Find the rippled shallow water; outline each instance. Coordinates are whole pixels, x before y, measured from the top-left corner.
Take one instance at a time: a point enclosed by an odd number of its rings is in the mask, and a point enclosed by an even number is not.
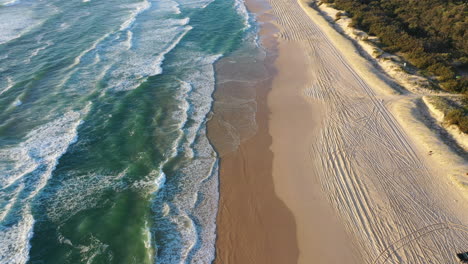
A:
[[[242,2],[219,0],[184,1],[84,0],[63,1],[53,0],[0,0],[0,263],[208,263],[214,258],[215,220],[218,199],[217,156],[206,136],[206,118],[212,106],[212,95],[216,82],[215,63],[224,57],[240,53],[244,56],[256,48],[256,27]]]

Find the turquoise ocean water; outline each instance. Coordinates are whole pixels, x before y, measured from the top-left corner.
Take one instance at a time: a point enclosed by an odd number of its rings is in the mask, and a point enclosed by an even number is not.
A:
[[[0,263],[209,263],[214,259],[215,227],[218,198],[218,158],[206,136],[206,120],[211,108],[216,81],[215,62],[242,50],[248,53],[255,45],[255,25],[240,0],[69,0],[0,0]]]

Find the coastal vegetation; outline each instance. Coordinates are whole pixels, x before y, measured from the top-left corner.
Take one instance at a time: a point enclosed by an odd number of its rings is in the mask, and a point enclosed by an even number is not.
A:
[[[444,122],[447,126],[454,125],[459,127],[460,131],[468,134],[468,110],[465,105],[468,105],[468,101],[467,97],[461,97],[459,98],[455,97],[431,96],[428,100],[433,107],[438,111],[442,113]]]
[[[457,125],[463,133],[468,133],[468,122],[467,113],[466,109],[454,109],[450,111],[449,111],[445,119],[448,124],[453,125]]]
[[[366,32],[371,36],[377,36],[380,40],[379,44],[384,51],[400,55],[415,67],[420,69],[422,74],[428,77],[443,90],[468,95],[468,2],[461,0],[421,0],[417,1],[399,0],[322,0],[338,9],[346,11],[347,15],[352,18],[351,26],[356,27]]]

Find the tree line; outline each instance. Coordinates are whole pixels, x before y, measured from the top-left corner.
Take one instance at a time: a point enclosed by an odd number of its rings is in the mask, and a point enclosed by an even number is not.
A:
[[[352,25],[366,32],[371,36],[377,36],[380,40],[381,47],[384,51],[401,55],[411,64],[420,69],[423,74],[431,78],[443,89],[447,91],[468,94],[468,4],[466,0],[321,0],[326,3],[332,3],[336,9],[345,10],[352,19]]]

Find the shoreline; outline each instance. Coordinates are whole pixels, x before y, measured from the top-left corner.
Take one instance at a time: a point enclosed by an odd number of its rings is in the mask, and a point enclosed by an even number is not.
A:
[[[426,133],[427,129],[421,129],[418,118],[408,104],[400,104],[405,97],[395,92],[389,79],[369,61],[361,56],[352,42],[341,35],[322,17],[306,4],[306,0],[269,0],[268,4],[259,0],[246,2],[249,11],[258,15],[261,26],[260,36],[271,56],[265,61],[271,77],[255,88],[258,131],[253,137],[241,142],[236,151],[220,155],[220,201],[217,220],[216,263],[338,263],[344,259],[349,263],[373,263],[382,257],[392,262],[426,263],[425,258],[430,257],[445,264],[453,260],[452,251],[462,251],[468,237],[460,237],[451,226],[461,226],[468,221],[466,210],[467,196],[454,190],[454,185],[445,174],[440,155],[427,156],[427,149],[412,129]],[[208,128],[212,141],[216,136],[216,110]],[[447,227],[441,231],[436,230],[413,237],[423,230],[442,223]],[[399,246],[400,239],[411,239],[411,243]],[[432,135],[425,140],[440,140]],[[425,251],[424,247],[432,247],[432,252]],[[217,89],[215,95],[223,95],[222,91]]]
[[[314,170],[304,162],[296,162],[297,155],[296,148],[301,145],[301,156],[307,156],[308,149],[299,139],[307,137],[309,141],[317,139],[311,132],[320,129],[321,104],[314,105],[301,92],[312,77],[304,72],[302,67],[308,67],[302,50],[297,43],[289,43],[277,36],[281,26],[276,23],[268,2],[261,0],[245,1],[249,11],[256,14],[260,28],[259,37],[263,47],[268,53],[265,63],[269,73],[269,78],[255,86],[257,107],[256,117],[258,130],[253,137],[241,143],[236,151],[225,153],[218,125],[222,117],[216,117],[216,109],[213,117],[208,125],[209,136],[220,156],[220,200],[217,222],[216,263],[279,263],[336,263],[346,258],[349,263],[359,263],[359,257],[332,208],[321,192],[317,176],[309,178],[309,173]],[[215,97],[223,97],[224,93],[222,85],[215,90]],[[294,170],[295,174],[291,181],[286,177],[289,169]],[[296,117],[293,125],[284,114]],[[309,124],[300,121],[312,117]],[[278,141],[274,138],[283,138],[290,142]],[[292,68],[297,74],[289,75]],[[298,107],[289,108],[290,104]],[[334,249],[340,247],[339,253]],[[295,80],[292,86],[290,80]]]
[[[259,41],[267,53],[263,63],[266,70],[266,78],[250,86],[241,82],[223,83],[217,85],[214,95],[214,103],[213,116],[208,124],[208,136],[220,156],[219,169],[220,186],[219,190],[220,196],[218,209],[216,239],[216,256],[214,263],[224,264],[233,263],[257,263],[271,264],[296,263],[299,255],[296,236],[296,227],[293,215],[283,202],[277,197],[272,176],[272,166],[273,154],[270,149],[272,139],[269,133],[268,121],[270,113],[267,103],[267,99],[276,71],[274,63],[277,57],[277,43],[275,37],[276,28],[271,24],[271,17],[268,13],[268,6],[260,1],[255,0],[245,3],[249,11],[256,14],[260,28]],[[230,105],[228,101],[237,101],[239,97],[253,99],[256,111],[255,116],[256,131],[254,135],[241,137],[237,146],[233,147],[225,142],[230,131],[224,127],[233,127],[240,134],[249,134],[249,131],[242,133],[243,124],[250,113],[245,113],[242,106],[245,101],[241,101],[238,105]],[[236,113],[240,109],[242,113]]]

